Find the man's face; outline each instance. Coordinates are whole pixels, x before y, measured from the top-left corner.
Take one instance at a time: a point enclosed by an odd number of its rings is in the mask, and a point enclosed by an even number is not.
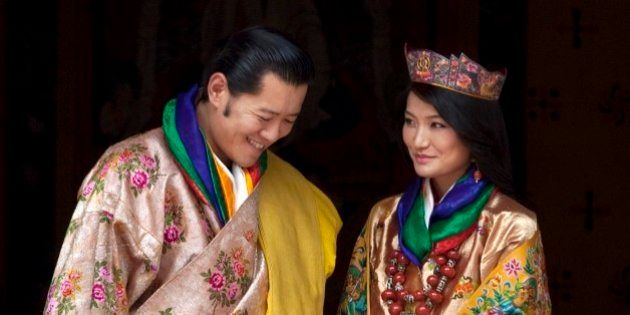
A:
[[[207,139],[210,143],[215,154],[227,165],[234,163],[242,167],[249,167],[256,163],[263,151],[280,139],[289,134],[300,112],[307,90],[307,84],[294,86],[285,82],[275,74],[269,72],[261,77],[261,88],[258,94],[250,94],[244,93],[237,96],[232,95],[228,92],[219,98],[212,95],[219,90],[213,85],[212,76],[208,85],[208,89],[210,101],[199,105],[213,107],[197,113],[210,115],[205,127],[203,121],[206,117],[200,117],[201,124],[205,131]]]

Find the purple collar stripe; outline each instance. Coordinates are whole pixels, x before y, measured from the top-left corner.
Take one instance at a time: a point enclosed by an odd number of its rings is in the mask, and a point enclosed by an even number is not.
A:
[[[193,164],[195,169],[202,181],[205,187],[199,187],[204,190],[213,198],[210,202],[214,203],[217,198],[213,189],[212,181],[209,168],[205,141],[200,129],[197,121],[194,102],[198,88],[195,84],[189,91],[179,94],[177,98],[177,102],[175,118],[176,122],[176,128],[181,140],[185,147],[188,155]]]
[[[410,212],[416,198],[420,191],[422,184],[422,178],[417,178],[408,187],[402,195],[397,207],[397,214],[399,226],[399,246],[404,255],[415,265],[419,266],[422,264],[417,257],[413,254],[411,250],[407,248],[402,240],[402,228]]]
[[[451,217],[457,210],[462,208],[476,199],[480,192],[487,186],[487,182],[483,179],[476,183],[473,176],[468,175],[460,182],[456,184],[442,201],[436,205],[432,213],[430,220],[431,223],[447,218]]]

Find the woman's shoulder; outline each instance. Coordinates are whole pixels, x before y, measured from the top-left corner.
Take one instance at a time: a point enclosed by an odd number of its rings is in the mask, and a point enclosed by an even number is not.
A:
[[[369,217],[369,220],[380,219],[391,216],[395,211],[397,207],[399,201],[402,194],[398,194],[396,195],[390,196],[382,199],[375,203],[371,209]]]
[[[500,192],[498,192],[489,199],[484,211],[493,227],[508,230],[511,234],[515,234],[520,235],[524,238],[528,238],[535,234],[538,229],[537,218],[535,213],[519,202],[511,197]]]
[[[398,194],[390,196],[384,198],[380,200],[374,204],[373,208],[382,207],[389,207],[396,206],[402,194]]]

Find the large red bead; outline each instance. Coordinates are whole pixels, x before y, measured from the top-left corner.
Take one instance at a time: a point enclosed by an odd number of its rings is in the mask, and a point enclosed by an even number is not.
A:
[[[409,294],[408,291],[403,289],[403,290],[397,292],[397,294],[399,301],[404,301],[404,298]]]
[[[427,307],[424,305],[420,305],[416,307],[415,312],[416,315],[429,315],[431,312],[431,310]]]
[[[399,252],[401,251],[395,250],[393,251],[392,251],[389,258],[392,259],[394,258],[397,260],[401,253]]]
[[[436,304],[437,304],[441,303],[443,299],[443,295],[435,291],[430,291],[428,294],[428,298]]]
[[[436,287],[438,285],[439,281],[439,280],[438,276],[434,275],[430,275],[427,279],[428,284],[432,286],[432,287]]]
[[[402,304],[398,302],[396,302],[389,305],[389,310],[390,314],[394,315],[398,315],[402,312],[403,308]]]
[[[447,259],[444,255],[440,255],[435,258],[436,263],[441,266],[445,264],[446,264],[447,260]]]
[[[409,265],[409,261],[407,257],[403,254],[401,253],[398,258],[398,263],[403,265],[405,266]]]
[[[447,253],[447,257],[454,260],[458,260],[460,258],[460,254],[455,250],[451,250]]]
[[[393,278],[395,284],[396,283],[405,283],[406,279],[405,275],[403,273],[399,272],[400,273],[395,274]]]
[[[395,292],[391,289],[387,289],[381,293],[381,298],[385,301],[389,301],[389,300],[393,301],[397,301],[397,296]]]
[[[392,276],[398,272],[397,268],[395,266],[391,265],[390,265],[386,267],[386,271],[388,275]]]
[[[413,291],[414,300],[417,302],[423,301],[427,298],[426,297],[423,292],[424,291],[418,290],[414,292]]]
[[[450,279],[451,279],[455,276],[456,272],[454,268],[447,266],[445,266],[440,269],[440,273],[444,275]]]

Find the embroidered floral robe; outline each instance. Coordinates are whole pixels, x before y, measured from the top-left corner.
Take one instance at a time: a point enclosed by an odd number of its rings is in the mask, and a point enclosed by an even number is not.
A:
[[[259,184],[225,227],[221,227],[215,211],[200,201],[187,183],[184,175],[169,150],[160,128],[124,141],[109,148],[84,180],[78,196],[79,201],[69,225],[50,287],[44,312],[48,314],[120,314],[124,313],[153,314],[264,314],[268,309],[269,271],[265,252],[261,248],[258,206],[262,191]],[[326,242],[319,253],[326,267],[325,276],[330,274],[334,265],[335,238],[340,226],[340,221],[331,203],[324,208],[319,207],[316,214],[323,218],[310,225],[316,229],[314,245]],[[310,201],[311,193],[330,201],[304,179],[305,185],[312,188],[313,192],[304,192],[303,198]],[[317,271],[318,283],[312,285],[318,288],[325,282],[324,271]],[[291,167],[273,155],[274,164],[287,168]],[[313,313],[317,313],[319,305],[312,305]],[[323,300],[323,292],[313,300]],[[299,173],[291,168],[290,172]]]
[[[432,314],[551,314],[551,305],[548,292],[542,244],[536,221],[535,214],[505,195],[497,193],[487,202],[476,224],[476,231],[461,244],[459,251],[461,257],[456,266],[456,276],[449,281],[444,291],[444,301],[434,310]],[[401,196],[395,196],[383,200],[375,205],[355,245],[338,314],[389,314],[387,304],[379,297],[386,288],[387,277],[385,270],[388,264],[387,258],[393,249],[399,249],[398,240],[398,224],[396,216],[396,208]],[[411,263],[407,269],[405,287],[415,291],[425,286],[427,277],[432,274],[436,264],[433,260],[428,260],[421,269]],[[405,310],[413,312],[417,302],[411,308]]]

